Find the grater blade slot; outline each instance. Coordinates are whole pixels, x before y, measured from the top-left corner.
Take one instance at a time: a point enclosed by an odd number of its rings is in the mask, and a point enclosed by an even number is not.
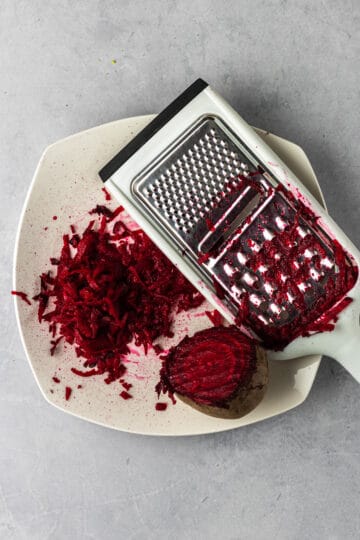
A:
[[[236,201],[213,226],[213,230],[210,230],[199,244],[198,251],[205,254],[212,252],[219,252],[236,230],[251,215],[258,205],[261,199],[261,195],[259,193],[253,194],[250,189],[247,193],[240,195]]]

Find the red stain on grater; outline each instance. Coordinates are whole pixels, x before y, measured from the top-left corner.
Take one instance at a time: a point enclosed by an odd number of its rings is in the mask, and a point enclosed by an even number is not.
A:
[[[267,347],[275,349],[282,349],[292,340],[300,335],[306,336],[313,332],[333,329],[332,320],[336,314],[332,309],[356,283],[357,270],[339,243],[330,239],[318,225],[315,215],[306,208],[303,203],[293,198],[279,186],[264,198],[259,209],[248,217],[235,231],[233,235],[218,254],[206,264],[212,265],[215,279],[238,304],[237,322],[251,328]]]
[[[349,320],[350,336],[360,344],[358,322],[354,317],[358,312],[359,287],[355,287],[358,276],[359,252],[287,167],[226,102],[202,81],[198,80],[130,142],[100,173],[108,188],[123,204],[147,233],[180,269],[230,321],[244,326],[269,348],[281,349],[296,338],[332,329],[341,311],[345,311]],[[324,340],[318,346],[312,336],[311,345],[322,350]],[[348,308],[353,297],[355,307]],[[346,295],[351,291],[351,299]]]

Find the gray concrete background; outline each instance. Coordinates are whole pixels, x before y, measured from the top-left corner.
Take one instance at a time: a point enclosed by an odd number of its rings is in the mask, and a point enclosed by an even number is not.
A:
[[[360,537],[359,497],[360,493],[360,387],[332,360],[324,360],[309,399],[300,407],[285,415],[230,433],[180,439],[147,438],[118,433],[72,418],[47,405],[41,396],[27,364],[18,334],[10,295],[12,258],[16,227],[29,183],[43,148],[55,140],[92,126],[126,116],[157,112],[199,75],[208,80],[252,123],[301,144],[310,157],[326,197],[330,211],[354,242],[360,245],[359,205],[360,201],[359,162],[360,5],[357,0],[305,1],[173,1],[80,1],[2,0],[0,6],[0,159],[1,166],[0,259],[1,308],[0,349],[0,539],[12,539],[201,539],[249,540],[356,539]]]

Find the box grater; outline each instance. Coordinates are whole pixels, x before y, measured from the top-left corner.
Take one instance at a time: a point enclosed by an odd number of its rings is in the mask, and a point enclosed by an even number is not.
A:
[[[360,261],[360,253],[285,164],[240,116],[203,80],[198,79],[121,150],[99,173],[106,186],[123,204],[132,216],[161,249],[184,274],[231,323],[243,309],[245,298],[248,312],[247,330],[260,336],[268,331],[274,336],[279,329],[300,323],[305,308],[309,312],[323,296],[327,284],[337,279],[336,246],[340,243],[346,251],[346,266],[356,271]],[[334,331],[296,339],[274,357],[282,359],[313,353],[324,353],[336,358],[360,381],[360,362],[354,362],[354,352],[360,344],[359,315],[359,284],[345,292],[354,300],[343,310]],[[300,246],[311,236],[312,246],[290,261],[287,247],[281,244],[265,264],[252,264],[265,243],[277,238],[294,224],[292,242]],[[302,268],[306,263],[307,273],[300,285],[292,283],[283,276],[288,288],[286,294],[280,297],[271,278],[272,267],[280,262],[285,269],[290,264]],[[297,215],[299,201],[313,213]],[[332,309],[340,298],[327,301],[327,310]]]

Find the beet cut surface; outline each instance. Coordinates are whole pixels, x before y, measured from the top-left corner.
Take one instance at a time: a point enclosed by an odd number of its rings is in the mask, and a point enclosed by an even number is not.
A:
[[[246,336],[234,326],[227,327],[219,326],[199,331],[192,338],[186,337],[175,347],[171,348],[168,354],[163,357],[163,364],[160,374],[161,378],[156,388],[159,396],[163,392],[173,397],[174,392],[189,398],[199,404],[226,408],[241,388],[246,387],[256,368],[256,341]]]

